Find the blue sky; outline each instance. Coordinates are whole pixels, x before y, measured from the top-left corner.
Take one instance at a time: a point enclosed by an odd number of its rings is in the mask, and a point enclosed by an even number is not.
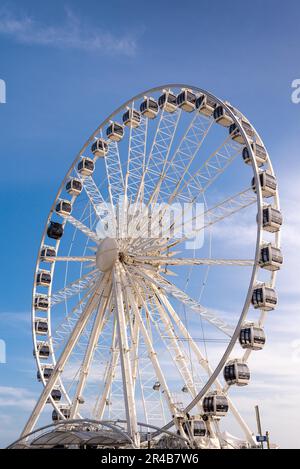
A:
[[[0,434],[0,446],[17,436],[20,422],[25,420],[39,391],[35,378],[29,321],[32,281],[35,259],[44,222],[62,178],[82,144],[102,119],[123,102],[144,89],[169,82],[182,82],[194,84],[230,101],[243,111],[263,136],[278,175],[286,225],[282,235],[286,261],[279,281],[280,307],[272,317],[270,345],[256,370],[262,381],[245,403],[245,411],[259,398],[265,425],[274,433],[274,439],[283,446],[296,446],[299,429],[299,353],[300,341],[299,318],[299,250],[299,155],[300,106],[291,102],[291,82],[300,76],[299,44],[300,40],[299,20],[300,6],[298,1],[254,0],[249,4],[236,1],[205,1],[168,2],[154,1],[147,4],[140,2],[55,1],[41,2],[28,0],[0,2],[0,79],[5,80],[7,88],[7,103],[0,106],[0,147],[2,167],[0,185],[2,208],[1,237],[2,255],[0,313],[0,337],[7,343],[7,364],[0,364],[0,417],[6,424],[5,436]]]

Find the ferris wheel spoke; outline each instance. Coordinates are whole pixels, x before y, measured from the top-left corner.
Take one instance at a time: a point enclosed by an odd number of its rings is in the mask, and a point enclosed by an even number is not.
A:
[[[156,374],[158,381],[163,389],[163,393],[170,411],[171,415],[176,415],[177,410],[173,398],[171,394],[168,386],[163,372],[160,366],[157,353],[155,350],[147,328],[146,328],[135,300],[134,295],[137,295],[145,310],[148,315],[149,315],[148,307],[144,300],[140,294],[137,290],[133,280],[130,275],[128,269],[123,275],[125,287],[126,292],[130,302],[131,307],[139,324],[140,328],[147,350],[148,355]]]
[[[78,318],[82,311],[89,297],[93,294],[93,289],[91,289],[86,292],[78,302],[67,315],[60,324],[56,326],[55,330],[50,337],[50,338],[55,348],[56,344],[57,346],[64,340],[66,336],[69,336],[71,330],[77,322]]]
[[[121,200],[124,195],[124,188],[125,190],[122,168],[120,160],[119,149],[117,142],[111,141],[108,146],[108,152],[104,158],[108,183],[108,190],[110,198],[111,208],[115,214],[116,206]]]
[[[199,194],[203,194],[208,187],[219,177],[242,151],[242,146],[232,141],[229,135],[218,148],[210,155],[195,174],[191,175],[188,170],[189,166],[183,172],[172,193],[169,195],[168,202],[162,210],[157,212],[151,223],[156,223],[156,219],[163,219],[165,212],[169,209],[169,205],[175,201],[194,203],[198,198]],[[199,142],[194,155],[190,157],[194,159],[206,136],[210,127],[208,129],[204,134]],[[184,179],[187,174],[190,177],[185,180]],[[148,229],[148,225],[145,226],[143,230]],[[166,192],[165,196],[169,194]]]
[[[159,122],[157,126],[156,131],[146,165],[145,171],[140,185],[140,189],[142,192],[146,201],[148,197],[150,197],[165,167],[170,151],[180,116],[181,111],[177,109],[174,113],[168,113],[163,110],[160,116]]]
[[[203,355],[196,342],[195,342],[178,315],[174,309],[166,296],[156,289],[156,294],[160,302],[165,306],[177,327],[181,332],[183,337],[188,341],[191,348],[195,356],[199,363],[208,374],[208,377],[212,375],[213,371],[208,362]],[[239,424],[243,430],[249,442],[252,443],[253,439],[253,434],[244,420],[241,416],[231,400],[228,397],[228,402],[231,410],[236,420]],[[217,379],[215,383],[218,390],[222,392],[222,387],[218,379]]]
[[[209,259],[201,258],[177,258],[166,256],[132,256],[132,262],[135,263],[147,264],[148,263],[151,265],[169,265],[173,266],[200,265],[210,265],[245,266],[254,266],[254,260],[232,259],[217,259],[207,258]]]
[[[56,363],[52,373],[43,390],[37,403],[34,408],[30,417],[24,428],[21,436],[24,436],[30,433],[47,401],[50,394],[57,382],[80,336],[91,316],[94,310],[97,305],[105,287],[103,282],[100,279],[99,284],[99,288],[95,289],[93,294],[88,301],[84,311],[80,316],[70,336],[69,340]],[[103,284],[102,288],[100,288],[100,284]],[[62,413],[62,418],[65,418]]]
[[[114,379],[117,365],[119,360],[120,355],[119,348],[117,343],[116,326],[116,320],[114,320],[114,324],[113,329],[111,345],[111,357],[107,365],[105,373],[104,382],[104,387],[100,397],[94,409],[93,414],[96,420],[102,420],[105,410],[105,406],[109,405],[108,400],[112,383]]]
[[[107,311],[107,306],[110,299],[111,289],[112,287],[110,275],[109,278],[100,300],[98,307],[97,312],[89,339],[88,345],[86,351],[83,362],[81,366],[78,383],[76,389],[70,413],[70,419],[76,418],[76,417],[80,403],[82,399],[82,396],[90,370],[91,365],[95,352],[95,348],[97,344],[105,322],[105,315]]]
[[[189,393],[194,397],[197,395],[194,379],[188,366],[187,358],[185,352],[181,346],[179,338],[176,334],[172,323],[169,317],[158,298],[155,294],[154,296],[154,300],[149,302],[148,306],[151,316],[151,318],[171,357]],[[143,289],[144,286],[140,280],[138,282]],[[148,289],[149,293],[153,295],[153,291]]]
[[[168,113],[163,110],[161,113],[147,161],[140,182],[135,202],[133,213],[133,219],[132,228],[129,228],[129,234],[131,234],[132,229],[136,230],[136,225],[143,220],[145,208],[141,208],[141,212],[138,217],[136,216],[142,200],[146,201],[147,205],[154,200],[156,192],[157,192],[162,180],[162,175],[166,166],[169,155],[175,134],[180,117],[181,111],[177,109],[174,113]]]
[[[174,247],[185,241],[192,239],[198,235],[203,230],[234,215],[240,211],[253,205],[256,203],[256,197],[252,190],[248,188],[228,198],[209,209],[200,215],[204,221],[199,221],[199,215],[197,215],[186,221],[187,224],[196,223],[198,227],[194,229],[192,233],[193,237],[186,235],[180,237],[177,232],[177,235],[175,239],[165,241],[164,244],[167,248]],[[167,239],[167,233],[173,229],[173,225],[170,225],[166,231],[162,233],[162,239]],[[179,222],[176,219],[174,223]]]
[[[64,219],[74,226],[76,228],[82,232],[85,235],[96,243],[98,243],[99,240],[98,239],[96,232],[93,231],[81,222],[71,215],[66,215],[68,216],[64,216]]]
[[[67,285],[62,289],[51,294],[50,301],[51,306],[52,306],[66,300],[66,299],[71,297],[75,295],[88,288],[93,288],[93,287],[99,278],[100,274],[98,269],[95,269],[90,272],[84,275],[80,278],[74,281]]]
[[[47,259],[50,263],[52,261],[65,262],[95,262],[95,256],[58,256],[54,257],[47,257]]]
[[[164,176],[164,182],[161,186],[161,194],[168,199],[168,203],[172,203],[173,200],[179,188],[190,168],[205,140],[214,122],[212,117],[209,118],[197,112],[194,118],[185,133],[166,169]]]
[[[84,189],[93,208],[95,213],[99,219],[106,217],[108,212],[110,214],[110,218],[113,219],[111,211],[100,190],[96,184],[92,176],[82,177],[79,173],[77,177],[81,180]]]
[[[129,433],[133,440],[137,444],[136,438],[138,433],[137,422],[135,402],[132,379],[132,373],[130,357],[130,351],[128,341],[124,308],[124,297],[122,287],[120,272],[120,268],[118,264],[116,264],[113,270],[113,285],[115,305],[115,311],[117,323],[118,339],[122,372],[123,384],[123,389],[127,422],[128,433]]]
[[[159,275],[153,276],[148,275],[143,269],[136,269],[135,267],[131,267],[137,276],[144,278],[159,288],[163,289],[166,293],[170,295],[174,298],[182,303],[188,308],[200,314],[202,317],[204,319],[218,329],[230,337],[232,336],[234,329],[226,323],[213,311],[204,307],[199,303],[169,281],[168,281]]]
[[[183,338],[188,341],[188,342],[191,347],[196,358],[201,367],[210,375],[210,370],[209,365],[207,360],[202,353],[200,349],[178,315],[165,294],[160,291],[155,287],[155,291],[157,296],[161,302],[165,307],[174,321],[174,322],[181,333]]]
[[[160,191],[163,195],[168,195],[172,186],[178,187],[183,179],[204,141],[209,131],[214,120],[203,116],[199,113],[196,113],[178,145],[172,157],[168,162],[166,157],[165,163],[160,171],[160,176],[153,190],[147,205],[156,203],[158,199]],[[143,234],[148,225],[143,223],[140,223],[141,227],[140,230]],[[172,169],[173,173],[171,177],[169,174]],[[170,148],[169,148],[167,157],[169,156]]]
[[[148,125],[148,119],[143,116],[140,116],[140,124],[136,127],[131,126],[130,130],[127,169],[125,180],[125,190],[126,198],[130,201],[134,201],[139,189],[141,179],[143,176],[145,168],[146,153],[147,147]],[[132,104],[132,109],[134,109],[134,101]]]
[[[164,305],[170,316],[173,320],[182,335],[188,342],[198,362],[208,375],[211,376],[214,370],[210,367],[209,363],[202,353],[199,347],[190,334],[166,296],[161,291],[154,287],[155,293],[160,303]],[[229,405],[232,412],[235,418],[243,430],[248,440],[248,441],[252,442],[253,435],[243,418],[241,416],[231,400],[228,398]],[[215,384],[217,389],[221,392],[223,392],[222,386],[217,378]]]
[[[212,153],[211,154],[197,171],[193,174],[185,182],[181,188],[176,194],[177,198],[188,196],[191,201],[197,200],[199,193],[204,193],[207,189],[228,167],[242,151],[243,146],[233,141],[229,135],[219,147],[219,148]],[[174,200],[174,194],[171,199]]]

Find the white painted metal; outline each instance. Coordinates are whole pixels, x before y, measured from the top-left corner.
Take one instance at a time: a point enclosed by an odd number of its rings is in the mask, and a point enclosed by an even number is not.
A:
[[[84,389],[88,393],[87,378],[92,370],[95,356],[103,368],[103,385],[94,408],[94,415],[101,420],[107,414],[118,418],[125,407],[128,432],[137,448],[140,444],[136,401],[141,400],[147,423],[153,423],[154,412],[168,412],[171,421],[162,427],[161,432],[175,425],[182,432],[178,417],[183,418],[186,412],[202,411],[202,398],[213,388],[225,394],[230,390],[217,377],[231,354],[249,310],[253,286],[259,279],[259,254],[262,241],[262,209],[264,200],[258,178],[258,167],[252,147],[252,138],[263,147],[263,141],[246,118],[235,108],[203,90],[183,85],[167,85],[146,92],[149,97],[168,89],[176,93],[182,88],[190,88],[196,96],[204,94],[223,108],[240,133],[245,145],[234,142],[229,134],[206,158],[202,150],[207,136],[214,128],[214,119],[196,111],[188,115],[179,109],[172,113],[159,110],[159,116],[150,123],[143,115],[137,127],[123,127],[128,137],[128,155],[123,155],[117,142],[109,142],[109,151],[105,157],[94,160],[95,167],[102,164],[101,184],[106,187],[100,191],[96,173],[87,177],[79,175],[76,168],[80,157],[88,155],[90,145],[101,136],[110,120],[119,120],[125,108],[137,109],[145,92],[127,102],[104,121],[85,144],[69,170],[59,190],[47,220],[47,224],[52,218],[58,200],[65,200],[64,187],[70,177],[80,178],[84,191],[71,199],[72,215],[63,216],[62,225],[75,230],[67,255],[60,251],[61,240],[51,241],[57,255],[48,259],[51,279],[55,279],[56,266],[66,266],[65,285],[52,293],[52,284],[44,287],[34,283],[33,296],[45,294],[50,300],[49,309],[43,313],[32,308],[34,348],[37,352],[39,338],[34,326],[36,318],[42,314],[50,327],[45,338],[50,348],[49,367],[53,366],[54,371],[48,381],[42,378],[44,390],[24,430],[23,435],[32,429],[39,417],[54,386],[59,385],[62,391],[62,404],[70,406],[71,416],[80,415],[79,406]],[[258,212],[256,246],[252,259],[223,259],[179,256],[173,250],[188,237],[170,238],[170,226],[164,225],[160,239],[147,237],[148,217],[147,210],[154,202],[197,202],[239,156],[244,146],[247,147],[257,190],[247,189],[205,208],[203,230],[233,216],[256,203]],[[252,272],[245,301],[236,324],[229,325],[173,282],[166,280],[163,274],[172,275],[169,266],[176,266],[176,273],[189,266],[224,267],[227,271],[238,266],[251,267]],[[217,366],[212,367],[194,339],[193,335],[171,303],[172,298],[227,335],[229,342]],[[102,279],[97,260],[99,237],[97,233],[97,222],[106,218],[117,228],[116,253]],[[178,404],[165,374],[155,336],[159,337],[175,366],[177,374],[187,386],[191,400],[185,408]],[[182,338],[187,341],[198,365],[207,373],[207,382],[198,382],[190,372],[189,361],[181,342]],[[230,399],[230,409],[244,433],[248,445],[253,445],[253,435]],[[67,391],[64,382],[64,370],[76,362],[80,360]],[[126,220],[126,204],[122,217],[118,218],[117,204],[120,198],[132,209],[130,218]],[[52,330],[55,314],[61,307],[65,307],[65,318]],[[84,234],[86,240],[83,254],[75,249],[78,242],[77,232]],[[217,425],[211,424],[212,433],[222,447],[226,446]],[[263,169],[275,176],[268,153]],[[270,234],[274,246],[280,248],[280,232]],[[263,280],[274,288],[277,273],[271,271],[269,281]],[[151,219],[163,223],[165,208]],[[257,324],[263,325],[268,314],[262,310]],[[270,203],[279,210],[278,191]],[[162,391],[154,391],[152,383],[154,378],[159,382]],[[36,271],[45,268],[44,260],[38,258]],[[251,140],[243,127],[245,122],[251,127]],[[36,352],[38,370],[41,374],[43,364]],[[246,349],[242,358],[246,362],[252,352]],[[83,193],[87,199],[87,206],[79,205]],[[59,405],[50,398],[51,403],[61,416]],[[45,227],[41,245],[47,244]],[[108,278],[113,268],[113,282]],[[161,407],[161,396],[167,404]],[[187,129],[181,128],[185,119]],[[73,278],[67,282],[69,271]],[[78,266],[80,275],[74,273]],[[116,406],[110,405],[111,398]],[[176,219],[173,228],[177,230]],[[92,247],[92,254],[86,252]]]

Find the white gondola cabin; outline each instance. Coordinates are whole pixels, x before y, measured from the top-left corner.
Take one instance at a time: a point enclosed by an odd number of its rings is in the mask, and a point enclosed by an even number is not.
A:
[[[59,402],[61,399],[62,395],[61,391],[59,387],[55,387],[57,388],[52,389],[51,394],[52,399],[56,402]],[[47,403],[51,403],[51,401],[49,397],[47,400]]]
[[[63,226],[61,223],[50,221],[50,222],[47,229],[47,236],[52,239],[59,240],[63,235],[64,231]]]
[[[48,287],[50,284],[51,286],[51,272],[47,270],[39,270],[36,277],[36,285]]]
[[[47,311],[50,305],[48,297],[45,295],[36,295],[34,299],[34,306],[36,310]]]
[[[66,190],[68,193],[69,194],[73,196],[77,196],[81,193],[82,189],[82,184],[80,180],[76,178],[73,178],[69,180],[66,185]]]
[[[196,109],[202,114],[206,116],[212,116],[216,106],[216,102],[210,97],[206,95],[200,95],[196,100]]]
[[[160,389],[160,383],[157,381],[156,381],[153,386],[153,390],[155,391],[159,391]]]
[[[38,381],[42,381],[43,379],[46,381],[48,381],[50,378],[53,372],[54,366],[52,365],[43,365],[42,368],[42,375],[39,370],[37,373],[37,377]]]
[[[266,340],[265,332],[263,328],[257,325],[251,323],[246,325],[242,326],[240,331],[239,340],[240,344],[243,349],[248,349],[256,351],[260,350],[264,347]]]
[[[266,163],[267,159],[267,153],[264,147],[254,142],[251,145],[257,165],[260,167]],[[244,147],[242,153],[243,159],[245,163],[250,165],[252,163],[249,151],[247,147]]]
[[[184,385],[181,390],[182,392],[186,393],[190,392],[188,390],[188,387],[185,385]]]
[[[260,267],[264,268],[264,269],[272,271],[276,271],[280,269],[282,265],[283,261],[283,257],[280,249],[274,246],[270,243],[267,244],[261,247],[260,256]]]
[[[39,341],[38,343],[37,341],[37,348],[36,352],[34,349],[34,356],[36,356],[36,355],[41,359],[45,359],[49,358],[50,354],[50,347],[48,343]]]
[[[231,386],[231,385],[244,386],[248,384],[250,380],[250,371],[247,364],[237,359],[235,359],[228,362],[225,366],[223,372],[224,378],[227,384]]]
[[[208,415],[216,417],[221,417],[226,415],[228,411],[229,408],[228,401],[225,395],[214,392],[207,394],[203,400],[203,410],[206,415]]]
[[[56,211],[59,215],[63,216],[67,216],[71,214],[72,210],[72,205],[70,201],[66,200],[61,200],[57,203],[56,207]]]
[[[48,325],[48,320],[45,318],[36,318],[35,321],[35,332],[39,335],[47,335],[49,330]]]
[[[78,164],[77,169],[79,173],[83,176],[89,176],[93,174],[95,168],[94,161],[90,158],[86,157],[82,157]]]
[[[140,106],[140,110],[141,114],[150,119],[154,119],[157,115],[159,111],[158,103],[153,98],[145,96],[143,101]]]
[[[116,122],[111,122],[109,126],[107,127],[106,132],[107,137],[112,141],[117,142],[118,142],[123,138],[124,134],[124,127],[120,124]]]
[[[259,180],[263,197],[266,198],[272,197],[276,194],[277,186],[277,182],[275,176],[266,171],[263,171],[259,173]],[[253,191],[256,193],[256,187],[255,178],[253,177],[251,182]]]
[[[252,294],[252,303],[255,309],[260,309],[266,311],[270,311],[274,309],[276,307],[277,303],[277,296],[276,291],[272,288],[263,284],[262,284],[255,287]]]
[[[190,436],[195,437],[203,437],[205,436],[207,432],[206,425],[204,421],[198,417],[198,419],[195,415],[195,417],[191,417],[185,422],[182,425],[183,430],[187,437],[189,438]]]
[[[213,112],[213,116],[215,120],[215,122],[225,127],[229,127],[233,122],[233,120],[229,115],[226,110],[222,105],[218,105],[214,110]]]
[[[122,119],[125,126],[130,127],[137,128],[140,124],[141,120],[141,116],[140,112],[134,109],[130,108],[123,114],[123,115]]]
[[[159,107],[167,112],[172,113],[176,111],[177,107],[177,99],[176,95],[169,90],[163,90],[163,94],[159,97],[158,102]]]
[[[40,260],[44,262],[54,262],[56,255],[56,250],[54,247],[45,245],[41,248],[40,256]]]
[[[189,89],[182,89],[180,93],[178,94],[177,99],[177,105],[182,109],[187,112],[192,112],[195,110],[196,100],[196,95]]]
[[[267,205],[263,207],[263,228],[265,231],[272,232],[278,232],[280,229],[283,221],[281,212],[270,205]]]
[[[99,138],[92,144],[91,149],[91,150],[93,154],[96,158],[101,157],[105,157],[108,152],[108,144],[103,138]]]
[[[229,128],[229,133],[232,139],[233,140],[239,143],[244,144],[246,143],[245,140],[238,127],[237,124],[233,123]],[[249,123],[244,120],[242,120],[241,124],[243,129],[251,143],[252,143],[253,139],[254,139],[255,133],[253,129]]]
[[[62,415],[55,409],[53,410],[52,415],[52,421],[55,422],[60,421],[65,419],[69,419],[71,414],[71,409],[67,406],[63,407],[59,407],[61,408],[59,409],[62,414]]]

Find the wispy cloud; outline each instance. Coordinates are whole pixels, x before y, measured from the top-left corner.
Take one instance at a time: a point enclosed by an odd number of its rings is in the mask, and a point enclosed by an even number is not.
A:
[[[95,52],[102,55],[122,55],[131,56],[135,54],[137,47],[135,38],[129,35],[117,36],[112,33],[101,28],[96,28],[86,24],[73,12],[69,9],[66,9],[66,16],[62,25],[46,25],[27,15],[15,15],[9,10],[2,8],[0,11],[0,35],[6,36],[19,43],[30,45],[48,46],[63,49],[70,49]]]
[[[23,410],[31,410],[36,402],[36,395],[27,390],[23,388],[0,386],[0,407],[17,407]]]

